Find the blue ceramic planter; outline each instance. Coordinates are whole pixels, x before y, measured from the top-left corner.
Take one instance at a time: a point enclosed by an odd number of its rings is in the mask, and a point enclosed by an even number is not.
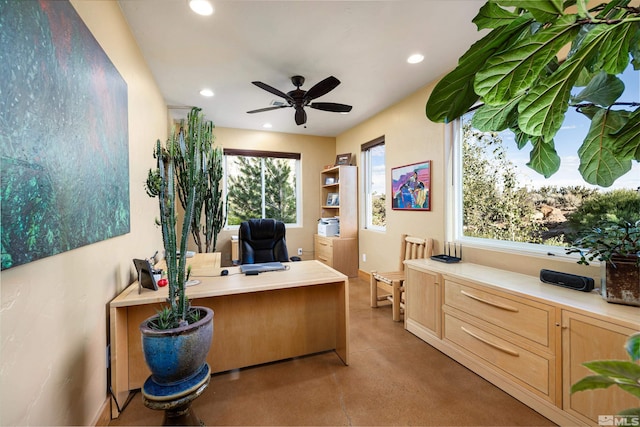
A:
[[[172,386],[192,379],[201,371],[206,362],[206,358],[213,339],[213,323],[214,311],[206,307],[192,307],[202,311],[201,321],[182,327],[165,330],[157,330],[149,327],[149,322],[158,316],[153,316],[145,320],[140,326],[142,337],[142,347],[145,360],[152,373],[151,377],[154,382],[163,386]]]

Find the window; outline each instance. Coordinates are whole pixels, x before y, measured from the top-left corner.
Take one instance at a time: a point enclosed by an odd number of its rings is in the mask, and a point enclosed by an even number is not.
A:
[[[365,215],[365,227],[369,229],[384,231],[386,227],[386,177],[385,154],[385,142],[383,136],[367,143],[363,144],[361,148],[362,152],[364,169]]]
[[[577,230],[594,225],[600,219],[634,221],[640,219],[640,163],[633,161],[631,170],[621,177],[609,188],[598,187],[585,182],[578,172],[578,149],[588,132],[590,121],[571,107],[567,112],[563,126],[554,139],[556,149],[561,159],[560,170],[547,179],[528,167],[530,143],[522,150],[518,149],[512,132],[508,130],[499,133],[481,132],[471,126],[472,110],[453,125],[453,179],[451,205],[454,215],[449,215],[448,233],[456,240],[466,245],[546,253],[565,254],[557,246],[566,246],[575,236]],[[640,97],[640,74],[630,67],[621,77],[625,85],[625,91],[619,101],[638,101]]]
[[[225,187],[228,199],[227,208],[227,225],[236,226],[245,220],[253,218],[271,218],[283,221],[286,224],[299,224],[300,212],[300,154],[229,149],[224,149]]]

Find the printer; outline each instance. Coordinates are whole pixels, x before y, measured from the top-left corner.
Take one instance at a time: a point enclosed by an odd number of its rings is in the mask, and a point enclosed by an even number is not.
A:
[[[336,216],[331,218],[321,218],[318,222],[318,229],[317,234],[326,237],[335,236],[339,234],[339,220]]]

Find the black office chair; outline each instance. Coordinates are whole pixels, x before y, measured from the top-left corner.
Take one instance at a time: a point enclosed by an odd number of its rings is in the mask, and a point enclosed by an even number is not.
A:
[[[240,224],[238,236],[239,244],[239,256],[241,264],[248,264],[272,262],[286,262],[290,260],[288,254],[285,237],[286,230],[283,222],[272,219],[251,219]],[[300,257],[292,257],[290,261],[299,261]]]

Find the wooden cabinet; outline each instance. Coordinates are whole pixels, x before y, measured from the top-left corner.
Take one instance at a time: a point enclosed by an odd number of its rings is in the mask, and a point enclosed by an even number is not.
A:
[[[322,236],[315,234],[314,239],[315,258],[343,273],[350,277],[358,276],[358,242],[357,185],[357,166],[342,165],[324,169],[320,175],[321,185],[320,218],[339,218],[339,236]]]
[[[407,275],[405,299],[405,325],[406,329],[559,425],[598,425],[598,416],[613,415],[624,409],[640,406],[640,400],[614,387],[601,390],[591,390],[570,394],[571,384],[592,373],[581,365],[590,360],[614,359],[629,360],[623,345],[630,335],[640,330],[640,310],[636,307],[607,303],[599,294],[581,292],[542,283],[539,278],[468,263],[447,264],[425,259],[405,261]]]
[[[560,395],[556,391],[556,385],[558,381],[556,368],[555,311],[553,306],[530,300],[496,290],[483,287],[472,282],[459,279],[444,279],[444,340],[462,351],[482,360],[489,368],[537,396],[555,404]]]
[[[630,360],[624,348],[627,338],[632,334],[638,332],[638,328],[632,329],[622,325],[565,310],[562,315],[563,335],[563,388],[564,394],[563,405],[564,409],[578,417],[586,424],[598,425],[598,416],[614,415],[623,410],[640,406],[640,400],[614,386],[605,389],[591,390],[570,394],[570,386],[585,376],[594,374],[582,365],[585,362],[596,360]],[[640,309],[637,316],[640,317]]]
[[[441,339],[441,317],[442,313],[441,306],[441,275],[436,273],[425,271],[421,271],[414,269],[407,269],[405,284],[410,282],[410,285],[405,285],[405,328],[421,338],[425,333]]]
[[[320,236],[316,234],[314,237],[314,243],[315,259],[337,270],[350,277],[354,277],[358,275],[358,259],[357,238],[352,238],[330,237]]]

